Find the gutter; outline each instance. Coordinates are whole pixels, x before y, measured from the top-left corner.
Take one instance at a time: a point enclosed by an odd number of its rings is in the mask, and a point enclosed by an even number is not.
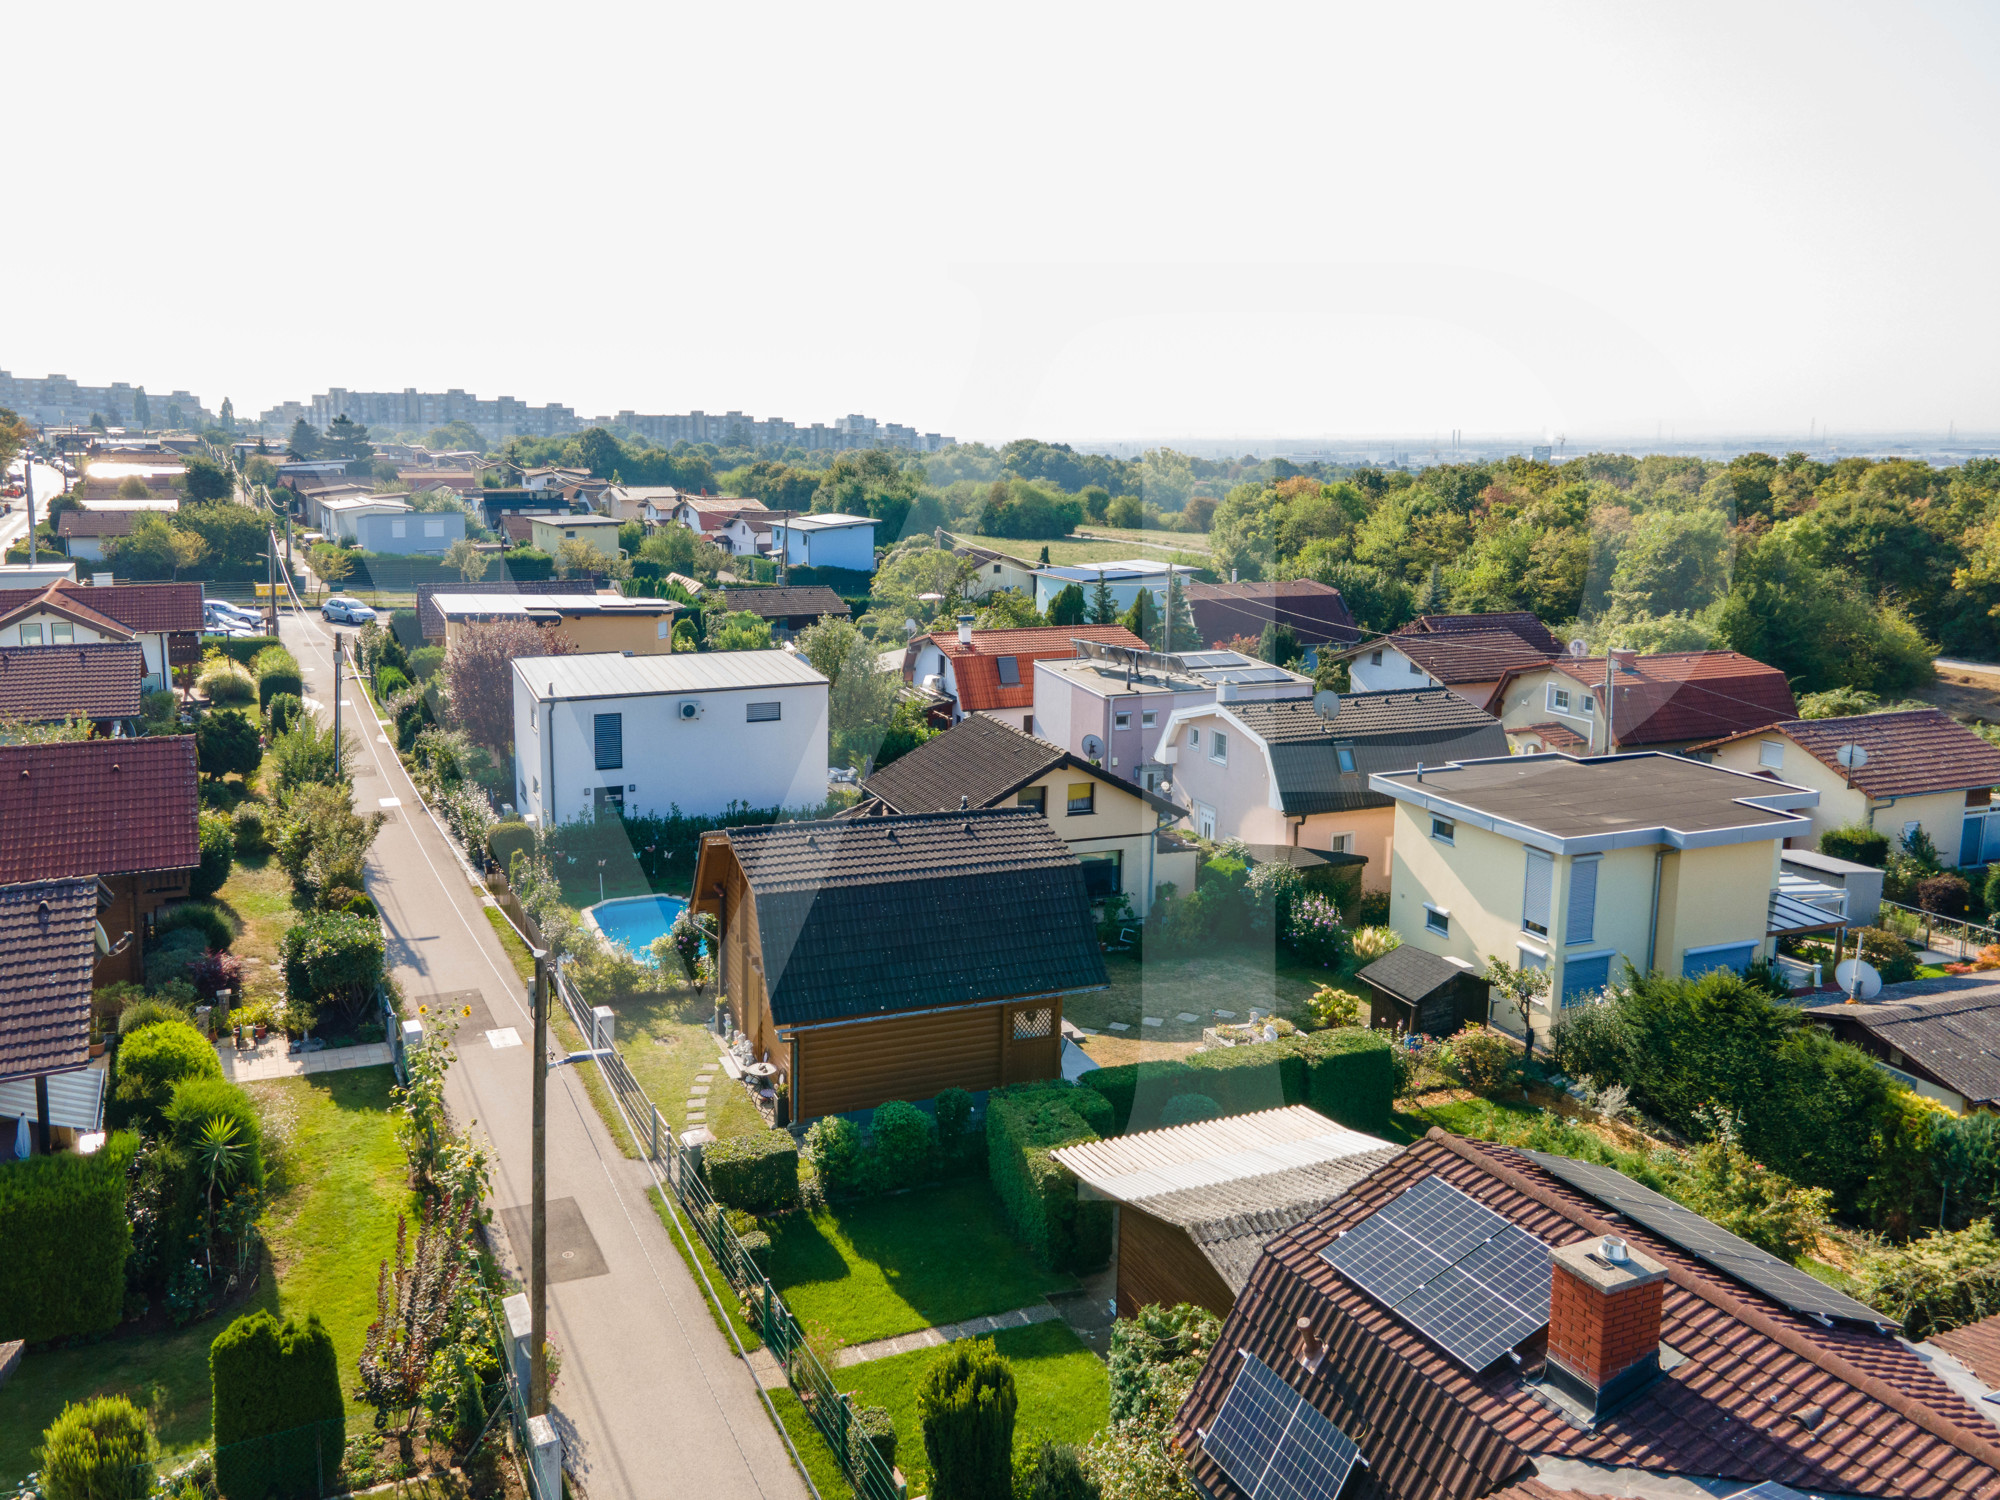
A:
[[[867,1016],[787,1025],[774,1022],[778,1039],[788,1042],[801,1034],[900,1019],[928,1016],[990,1006],[1020,1004],[1042,999],[1059,999],[1067,996],[1108,990],[1107,983],[1053,991],[994,997],[952,1005],[935,1006],[917,1010],[883,1012]]]

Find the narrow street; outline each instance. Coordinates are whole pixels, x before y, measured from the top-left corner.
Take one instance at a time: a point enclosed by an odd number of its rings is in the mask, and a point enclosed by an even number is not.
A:
[[[646,1197],[651,1180],[643,1163],[625,1158],[607,1135],[573,1067],[550,1072],[547,1139],[550,1254],[549,1323],[562,1365],[553,1401],[573,1483],[595,1500],[642,1500],[695,1494],[714,1500],[799,1500],[808,1493],[768,1415],[749,1371],[715,1323],[701,1292]],[[468,1004],[473,1016],[458,1023],[458,1062],[449,1075],[448,1098],[457,1120],[489,1139],[494,1161],[495,1243],[509,1272],[525,1280],[526,1243],[510,1244],[506,1225],[517,1216],[524,1225],[530,1190],[532,1024],[525,989],[492,930],[483,901],[453,847],[429,817],[359,692],[348,692],[342,728],[357,737],[355,804],[364,815],[379,807],[390,815],[370,854],[367,885],[389,928],[389,959],[409,1004],[456,1016]],[[281,634],[304,668],[307,697],[332,716],[331,626],[312,615],[284,617]]]

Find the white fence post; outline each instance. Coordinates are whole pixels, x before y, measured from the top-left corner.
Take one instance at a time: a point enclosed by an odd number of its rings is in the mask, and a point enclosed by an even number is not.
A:
[[[529,1297],[524,1292],[505,1297],[502,1305],[508,1328],[508,1347],[517,1397],[525,1406],[531,1387],[532,1313]]]
[[[400,1031],[400,1044],[396,1050],[396,1070],[400,1081],[407,1084],[407,1059],[411,1052],[421,1048],[424,1038],[423,1024],[420,1020],[410,1019],[402,1021]]]
[[[597,1006],[591,1012],[591,1037],[590,1046],[592,1050],[608,1050],[613,1047],[615,1036],[615,1014],[609,1007]]]
[[[560,1500],[562,1473],[560,1441],[550,1417],[545,1414],[531,1417],[526,1421],[530,1451],[528,1456],[534,1479],[537,1500]]]

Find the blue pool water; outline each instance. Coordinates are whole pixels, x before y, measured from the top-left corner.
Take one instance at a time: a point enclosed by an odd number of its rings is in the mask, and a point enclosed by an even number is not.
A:
[[[650,962],[650,949],[654,939],[668,932],[688,903],[682,898],[656,895],[606,901],[590,907],[588,911],[607,940],[624,947],[640,960]]]

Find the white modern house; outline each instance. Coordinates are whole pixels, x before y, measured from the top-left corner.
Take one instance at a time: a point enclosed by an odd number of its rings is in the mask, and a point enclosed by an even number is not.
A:
[[[1193,566],[1143,559],[1042,567],[1033,570],[1036,608],[1045,612],[1057,594],[1070,584],[1077,584],[1089,600],[1100,577],[1108,587],[1119,611],[1131,608],[1141,588],[1151,589],[1157,606],[1164,608],[1170,574],[1180,573],[1183,587],[1200,571]],[[1200,644],[1192,641],[1175,643],[1184,647]]]
[[[719,815],[735,804],[756,808],[817,808],[827,800],[829,682],[801,657],[779,650],[645,656],[617,653],[521,658],[514,663],[514,729],[517,805],[526,820],[542,827],[613,811],[623,815]]]
[[[878,523],[872,517],[832,513],[796,515],[772,521],[772,553],[782,552],[790,566],[833,567],[872,573],[875,567],[874,530]]]

